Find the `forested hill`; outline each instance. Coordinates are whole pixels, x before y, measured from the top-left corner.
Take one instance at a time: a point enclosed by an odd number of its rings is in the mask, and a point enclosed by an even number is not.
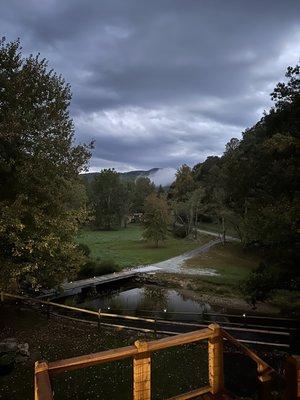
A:
[[[152,168],[152,169],[145,171],[141,170],[137,170],[121,173],[119,173],[120,176],[122,180],[127,181],[134,181],[138,178],[143,177],[147,177],[151,179],[151,177],[157,173],[160,169],[161,168]],[[99,172],[94,172],[92,173],[88,173],[82,174],[82,176],[86,181],[91,182]]]

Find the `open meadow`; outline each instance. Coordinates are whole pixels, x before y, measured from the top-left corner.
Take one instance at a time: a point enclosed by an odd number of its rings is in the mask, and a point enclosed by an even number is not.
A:
[[[201,246],[206,243],[212,238],[207,235],[199,235],[198,240],[182,239],[178,239],[169,234],[165,242],[161,243],[157,249],[153,244],[146,242],[142,239],[142,228],[140,225],[132,224],[126,228],[116,231],[107,231],[83,230],[78,234],[77,241],[87,245],[91,252],[91,258],[103,260],[111,260],[118,264],[121,268],[131,267],[159,262],[179,255],[187,251],[189,251]]]

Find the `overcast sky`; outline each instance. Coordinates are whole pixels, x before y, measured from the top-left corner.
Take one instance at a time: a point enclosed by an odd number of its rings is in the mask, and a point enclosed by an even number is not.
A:
[[[297,64],[300,54],[300,0],[103,0],[0,0],[0,34],[10,40],[20,37],[24,53],[40,53],[49,60],[49,65],[64,76],[71,85],[73,93],[71,112],[74,119],[77,141],[97,140],[91,163],[91,171],[106,167],[114,167],[120,171],[158,167],[176,168],[183,163],[191,165],[204,160],[209,154],[221,155],[227,141],[232,137],[241,137],[242,131],[256,122],[271,104],[269,95],[277,81],[282,80],[286,66]]]

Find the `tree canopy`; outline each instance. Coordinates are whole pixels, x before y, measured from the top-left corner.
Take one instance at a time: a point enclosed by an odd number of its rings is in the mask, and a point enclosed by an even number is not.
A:
[[[147,197],[145,204],[145,212],[143,220],[144,229],[143,234],[144,239],[149,241],[153,241],[157,248],[160,241],[164,241],[166,239],[169,220],[168,206],[166,201],[163,197],[159,197],[153,193]]]
[[[22,57],[19,40],[8,44],[3,38],[0,44],[0,220],[0,283],[2,287],[12,287],[17,290],[21,281],[26,281],[31,287],[44,286],[48,287],[60,282],[65,278],[71,276],[82,262],[83,254],[75,247],[74,238],[79,222],[84,218],[85,206],[85,193],[78,176],[81,171],[85,170],[90,154],[90,146],[74,144],[74,129],[72,120],[69,115],[69,106],[71,98],[70,88],[63,78],[47,68],[47,61],[37,56]]]

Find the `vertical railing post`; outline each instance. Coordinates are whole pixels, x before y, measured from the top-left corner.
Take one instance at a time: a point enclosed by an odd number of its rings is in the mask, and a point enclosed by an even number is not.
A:
[[[100,330],[101,326],[101,309],[99,309],[98,312],[98,330]]]
[[[48,364],[45,362],[36,362],[35,365],[35,377],[34,381],[35,389],[35,400],[53,400],[53,395],[49,374]]]
[[[47,318],[49,321],[50,317],[50,305],[49,302],[50,304],[50,300],[48,297],[47,300]]]
[[[272,378],[269,373],[265,365],[261,364],[258,364],[257,367],[259,383],[259,400],[270,400],[271,398],[271,382]]]
[[[223,339],[220,326],[217,324],[212,324],[208,326],[212,331],[212,337],[208,341],[208,352],[209,374],[209,381],[211,388],[211,394],[218,394],[222,392],[224,388],[223,355]]]
[[[284,400],[299,400],[300,398],[300,356],[291,356],[286,359],[285,366],[285,387]]]
[[[147,352],[148,348],[147,342],[137,341],[134,343],[138,351],[138,354],[134,356],[133,361],[133,400],[151,400],[151,357],[149,352]]]

